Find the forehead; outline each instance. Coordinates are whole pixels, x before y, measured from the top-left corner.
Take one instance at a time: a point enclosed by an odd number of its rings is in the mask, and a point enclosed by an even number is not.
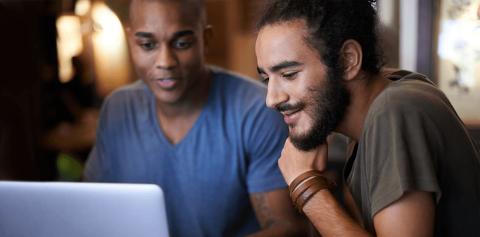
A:
[[[196,15],[196,10],[187,6],[180,1],[145,0],[133,0],[130,10],[130,27],[136,30],[141,30],[149,32],[162,31],[168,31],[168,29],[172,29],[189,27],[193,28],[198,25],[199,21],[198,13]]]
[[[307,44],[306,38],[308,35],[308,30],[304,20],[294,20],[292,21],[277,23],[263,27],[259,32],[256,43],[256,53],[259,66],[269,67],[284,61],[294,61],[301,62],[310,59],[312,56],[318,59],[317,52]]]

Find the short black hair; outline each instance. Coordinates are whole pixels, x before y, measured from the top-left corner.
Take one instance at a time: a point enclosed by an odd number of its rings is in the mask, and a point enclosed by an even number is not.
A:
[[[362,70],[375,74],[378,73],[383,65],[383,52],[378,44],[377,27],[378,22],[376,8],[377,0],[271,0],[267,4],[261,17],[257,25],[257,30],[269,25],[295,20],[305,20],[309,33],[309,35],[306,40],[319,54],[323,62],[330,68],[336,68],[340,62],[340,51],[345,41],[351,39],[356,41],[361,45],[363,53],[362,66]]]
[[[131,9],[132,9],[134,3],[139,1],[156,2],[164,3],[169,2],[178,3],[182,4],[182,7],[192,11],[192,14],[196,14],[197,18],[198,16],[199,21],[202,25],[206,25],[207,23],[206,5],[205,0],[130,0],[127,21],[130,25],[130,21],[132,17],[131,13]]]

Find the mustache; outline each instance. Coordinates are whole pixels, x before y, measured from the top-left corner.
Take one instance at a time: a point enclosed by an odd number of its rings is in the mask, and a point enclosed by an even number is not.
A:
[[[303,103],[299,102],[294,104],[284,103],[280,104],[276,106],[276,110],[280,112],[290,111],[299,110],[303,109],[305,105]]]

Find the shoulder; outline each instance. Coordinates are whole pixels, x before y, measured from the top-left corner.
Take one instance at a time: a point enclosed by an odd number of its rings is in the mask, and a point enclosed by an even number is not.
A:
[[[253,101],[257,102],[262,100],[264,102],[266,94],[266,87],[260,82],[252,78],[230,71],[217,67],[211,67],[215,78],[220,88],[228,94],[229,99],[247,102]]]
[[[212,68],[216,81],[216,89],[214,93],[217,93],[217,99],[220,100],[223,108],[228,111],[228,115],[234,118],[233,120],[238,121],[241,126],[242,131],[246,132],[247,136],[251,133],[253,134],[257,132],[283,129],[285,126],[279,113],[267,107],[265,102],[267,89],[265,85],[258,81],[239,74],[216,67]]]
[[[216,67],[212,67],[215,80],[216,90],[214,91],[216,100],[219,100],[223,107],[232,112],[232,115],[243,117],[250,117],[254,114],[262,114],[275,112],[266,107],[265,101],[266,97],[266,86],[254,79],[223,69]]]
[[[151,96],[151,93],[145,84],[140,80],[119,88],[112,92],[105,100],[102,106],[102,113],[118,113],[122,111],[125,112],[134,112],[130,110],[137,110],[145,108],[147,105]]]
[[[420,114],[424,116],[433,117],[448,114],[451,116],[457,116],[445,95],[426,77],[420,74],[412,73],[396,81],[392,82],[379,94],[370,107],[367,117],[367,120],[386,116],[391,117],[404,117],[408,115]]]
[[[105,124],[122,124],[126,119],[129,121],[137,121],[134,118],[144,117],[149,107],[149,102],[152,95],[146,85],[140,80],[122,87],[112,92],[105,100],[102,106],[100,114],[100,125]]]
[[[119,88],[115,90],[109,95],[107,97],[105,101],[109,104],[113,104],[117,105],[125,103],[129,101],[132,102],[138,102],[145,99],[148,95],[148,89],[146,85],[140,80],[138,80],[130,84]]]

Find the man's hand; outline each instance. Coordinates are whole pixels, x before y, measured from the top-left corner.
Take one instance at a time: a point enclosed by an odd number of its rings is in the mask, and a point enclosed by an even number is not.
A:
[[[315,149],[307,152],[298,150],[291,142],[289,137],[286,141],[279,160],[278,164],[284,178],[287,184],[290,185],[293,180],[300,175],[310,170],[318,170],[322,172],[326,170],[327,159],[328,155],[328,147],[327,143],[321,145]]]

